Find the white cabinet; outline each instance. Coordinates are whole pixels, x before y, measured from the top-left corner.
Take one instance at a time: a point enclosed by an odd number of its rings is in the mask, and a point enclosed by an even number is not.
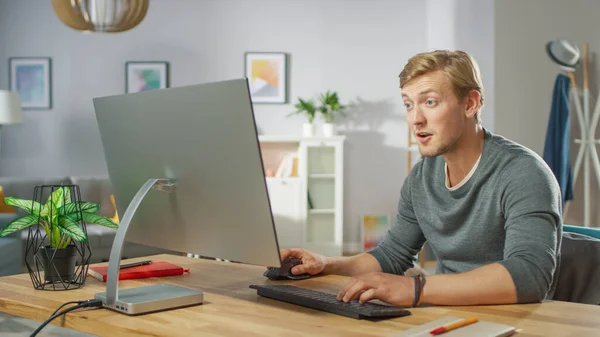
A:
[[[301,179],[295,178],[267,178],[266,180],[273,217],[276,224],[276,230],[279,244],[281,248],[300,247],[304,241],[304,225],[306,221],[306,199],[303,197],[305,189],[304,183]]]
[[[274,177],[266,177],[280,248],[299,247],[329,256],[341,256],[343,249],[343,186],[344,136],[324,137],[259,136],[265,172],[292,172],[292,176]],[[295,165],[293,169],[281,169],[282,162]],[[297,155],[297,163],[288,159]]]

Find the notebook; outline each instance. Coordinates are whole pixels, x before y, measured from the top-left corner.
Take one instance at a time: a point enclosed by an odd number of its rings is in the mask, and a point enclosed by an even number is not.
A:
[[[181,267],[167,262],[159,261],[155,261],[151,264],[122,269],[121,268],[119,275],[119,280],[134,279],[168,276],[181,275],[185,272],[189,273],[189,269],[184,269]],[[108,265],[103,266],[90,266],[88,269],[88,275],[106,283],[108,270]]]
[[[478,322],[435,336],[444,337],[502,337],[511,336],[518,332],[515,328],[507,325],[484,321],[478,321]],[[431,330],[454,322],[462,320],[462,318],[450,316],[447,316],[442,318],[410,329],[393,335],[395,337],[434,337],[430,333]]]

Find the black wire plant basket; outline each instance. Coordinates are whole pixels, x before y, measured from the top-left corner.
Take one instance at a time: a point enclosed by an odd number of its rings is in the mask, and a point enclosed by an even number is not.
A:
[[[25,263],[30,275],[34,288],[40,290],[69,290],[81,288],[85,283],[91,256],[86,227],[80,204],[82,202],[80,190],[78,185],[39,185],[34,188],[34,194],[31,207],[38,207],[37,213],[38,219],[37,225],[30,226],[26,244]],[[85,240],[76,240],[69,234],[73,231],[73,226],[78,226],[83,232]],[[60,221],[66,215],[66,207],[60,207],[69,204],[73,207],[69,211],[71,221]],[[52,202],[52,207],[45,207],[47,202]],[[74,220],[72,214],[76,214]],[[81,234],[80,229],[76,232]]]

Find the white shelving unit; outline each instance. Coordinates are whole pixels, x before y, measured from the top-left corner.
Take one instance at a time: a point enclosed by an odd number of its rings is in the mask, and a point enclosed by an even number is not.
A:
[[[322,137],[304,137],[261,135],[259,139],[265,170],[276,172],[288,153],[297,153],[298,157],[296,175],[292,177],[267,177],[266,180],[279,242],[281,248],[303,248],[329,256],[341,256],[343,248],[343,188],[344,136]]]

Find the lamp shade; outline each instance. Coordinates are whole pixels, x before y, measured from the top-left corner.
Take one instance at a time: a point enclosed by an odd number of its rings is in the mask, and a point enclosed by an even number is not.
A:
[[[19,96],[16,92],[0,90],[0,125],[14,124],[18,124],[22,122],[21,107]]]
[[[59,19],[66,25],[76,30],[87,32],[115,33],[127,31],[137,26],[144,18],[148,10],[149,4],[149,0],[52,0],[52,4],[55,12]]]

